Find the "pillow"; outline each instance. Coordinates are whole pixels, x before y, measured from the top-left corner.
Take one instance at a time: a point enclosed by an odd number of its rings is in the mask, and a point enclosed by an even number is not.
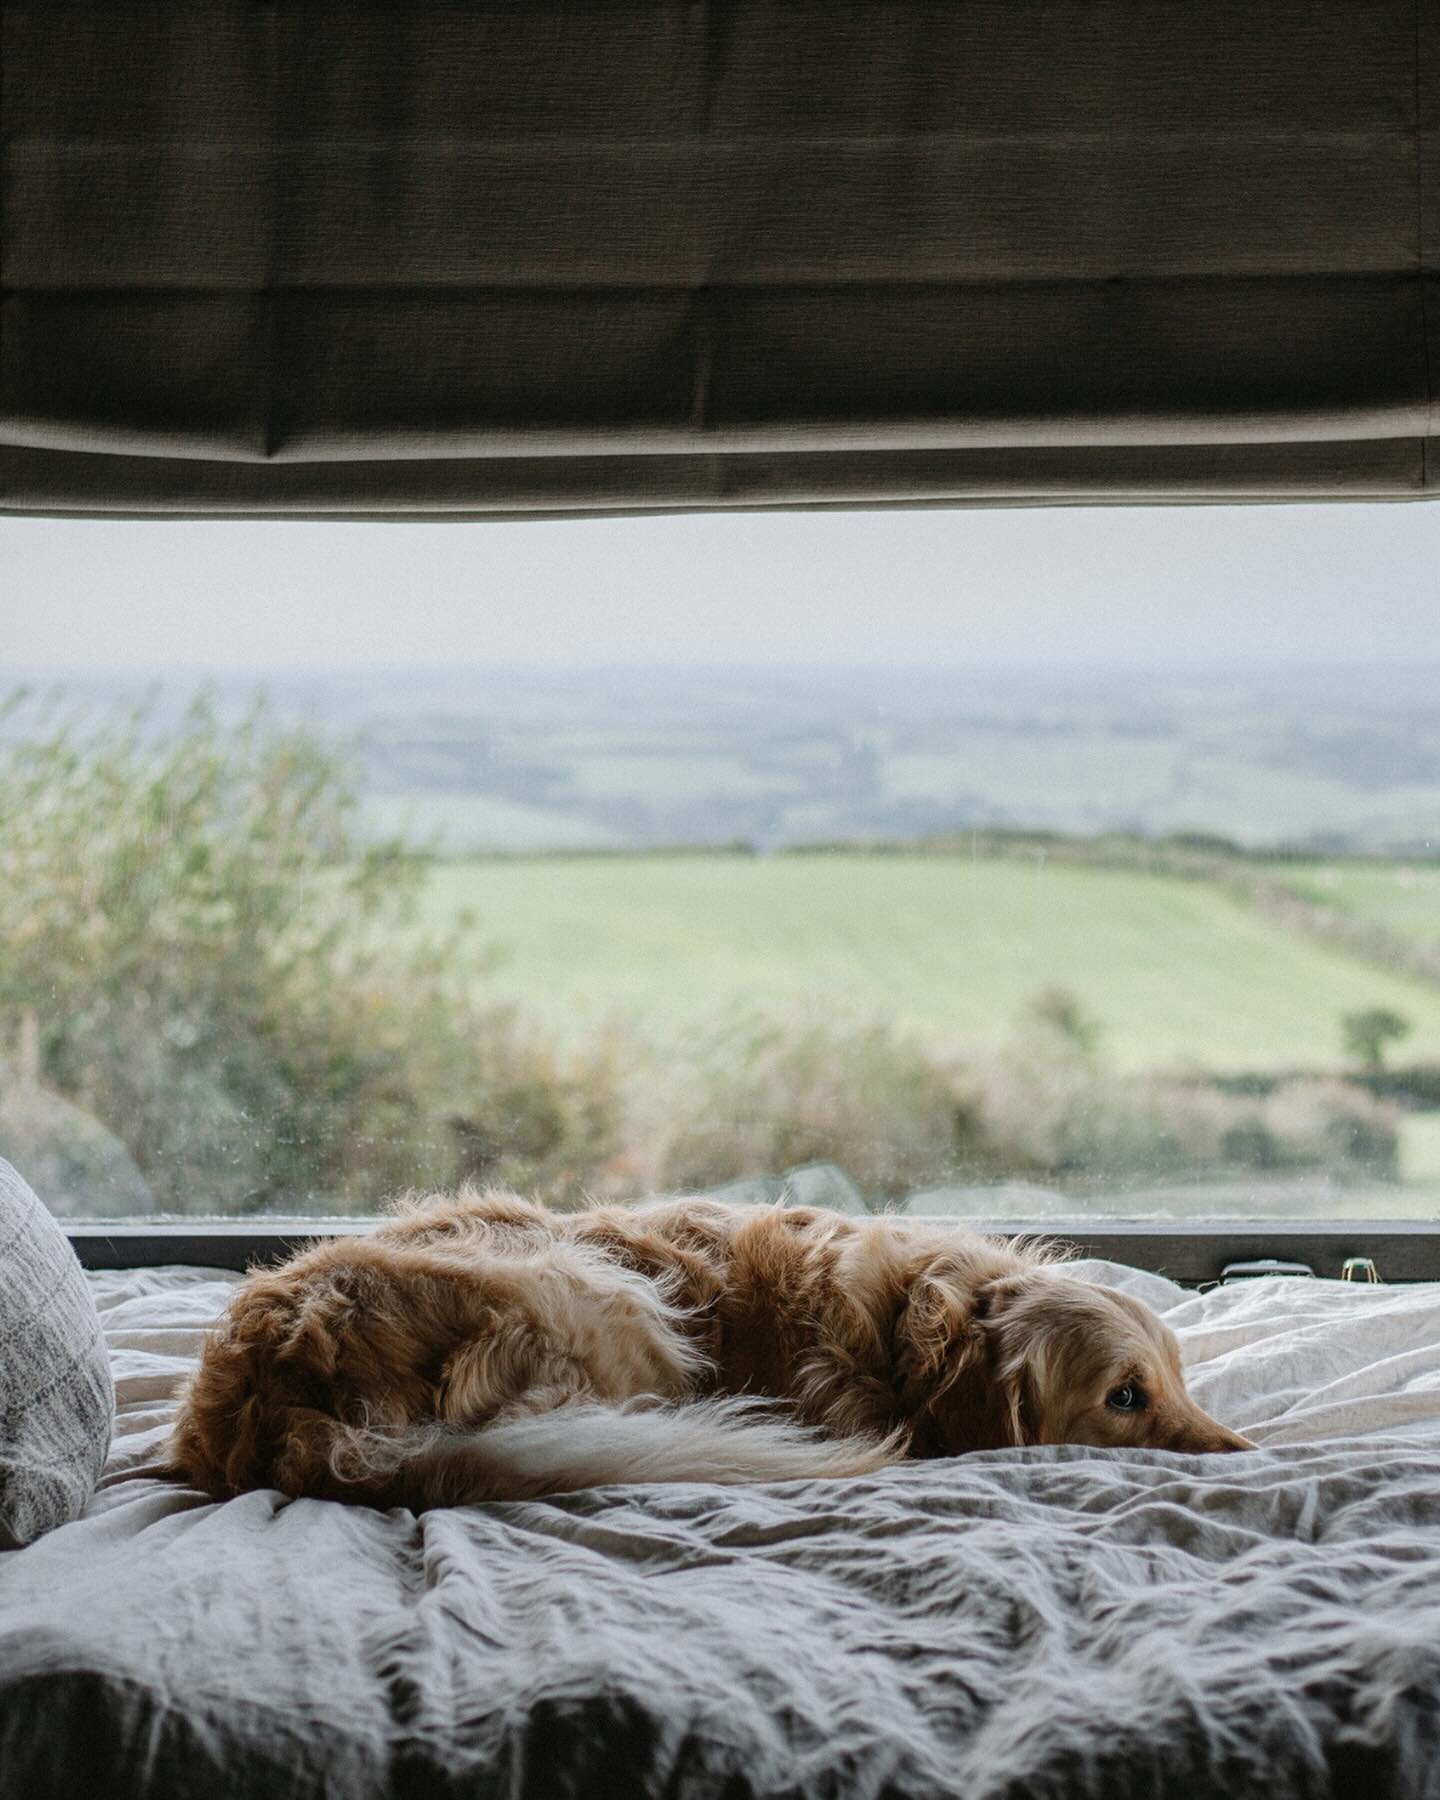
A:
[[[78,1261],[62,1229],[13,1167],[0,1157],[0,1550],[23,1546],[52,1528],[79,1516],[95,1489],[109,1447],[114,1399],[109,1363],[97,1312]]]

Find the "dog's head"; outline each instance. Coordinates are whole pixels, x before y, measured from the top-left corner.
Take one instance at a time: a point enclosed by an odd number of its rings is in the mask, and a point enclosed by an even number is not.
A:
[[[1254,1446],[1204,1413],[1186,1391],[1178,1342],[1161,1320],[1134,1297],[1046,1268],[992,1284],[981,1325],[1017,1443],[1067,1443],[1105,1447],[1138,1447],[1195,1453],[1250,1449]]]
[[[1053,1266],[1041,1266],[986,1283],[977,1293],[968,1319],[932,1365],[926,1427],[932,1448],[943,1455],[976,1448],[1067,1443],[1103,1447],[1134,1447],[1196,1453],[1251,1449],[1251,1443],[1204,1413],[1186,1391],[1177,1339],[1150,1309],[1127,1294],[1094,1286]]]

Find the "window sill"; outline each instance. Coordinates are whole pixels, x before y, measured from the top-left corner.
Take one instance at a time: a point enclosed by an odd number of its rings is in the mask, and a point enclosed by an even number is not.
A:
[[[1340,1221],[1194,1224],[1054,1219],[1039,1223],[1018,1220],[974,1221],[945,1218],[934,1222],[1012,1236],[1046,1237],[1070,1244],[1083,1256],[1101,1258],[1150,1270],[1187,1285],[1217,1281],[1226,1264],[1270,1258],[1307,1264],[1319,1277],[1338,1278],[1348,1257],[1371,1259],[1384,1282],[1440,1280],[1440,1221]],[[319,1238],[366,1234],[379,1221],[350,1219],[108,1224],[64,1221],[64,1228],[84,1268],[97,1271],[175,1264],[242,1271],[283,1258]]]

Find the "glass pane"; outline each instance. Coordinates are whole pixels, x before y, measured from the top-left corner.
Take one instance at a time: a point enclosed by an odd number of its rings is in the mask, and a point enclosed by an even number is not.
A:
[[[1440,1210],[1440,642],[1433,616],[1440,509],[1327,507],[743,516],[475,527],[0,521],[5,571],[0,728],[0,1150],[70,1217],[365,1214],[404,1188],[499,1182],[567,1206],[681,1189],[999,1219],[1428,1217]]]

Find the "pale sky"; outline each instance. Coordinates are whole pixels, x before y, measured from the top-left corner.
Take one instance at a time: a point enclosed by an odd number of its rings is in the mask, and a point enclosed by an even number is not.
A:
[[[62,672],[631,664],[962,666],[975,661],[1440,659],[1440,504],[1372,506],[1010,510],[700,516],[585,522],[426,525],[0,520],[0,673]]]

